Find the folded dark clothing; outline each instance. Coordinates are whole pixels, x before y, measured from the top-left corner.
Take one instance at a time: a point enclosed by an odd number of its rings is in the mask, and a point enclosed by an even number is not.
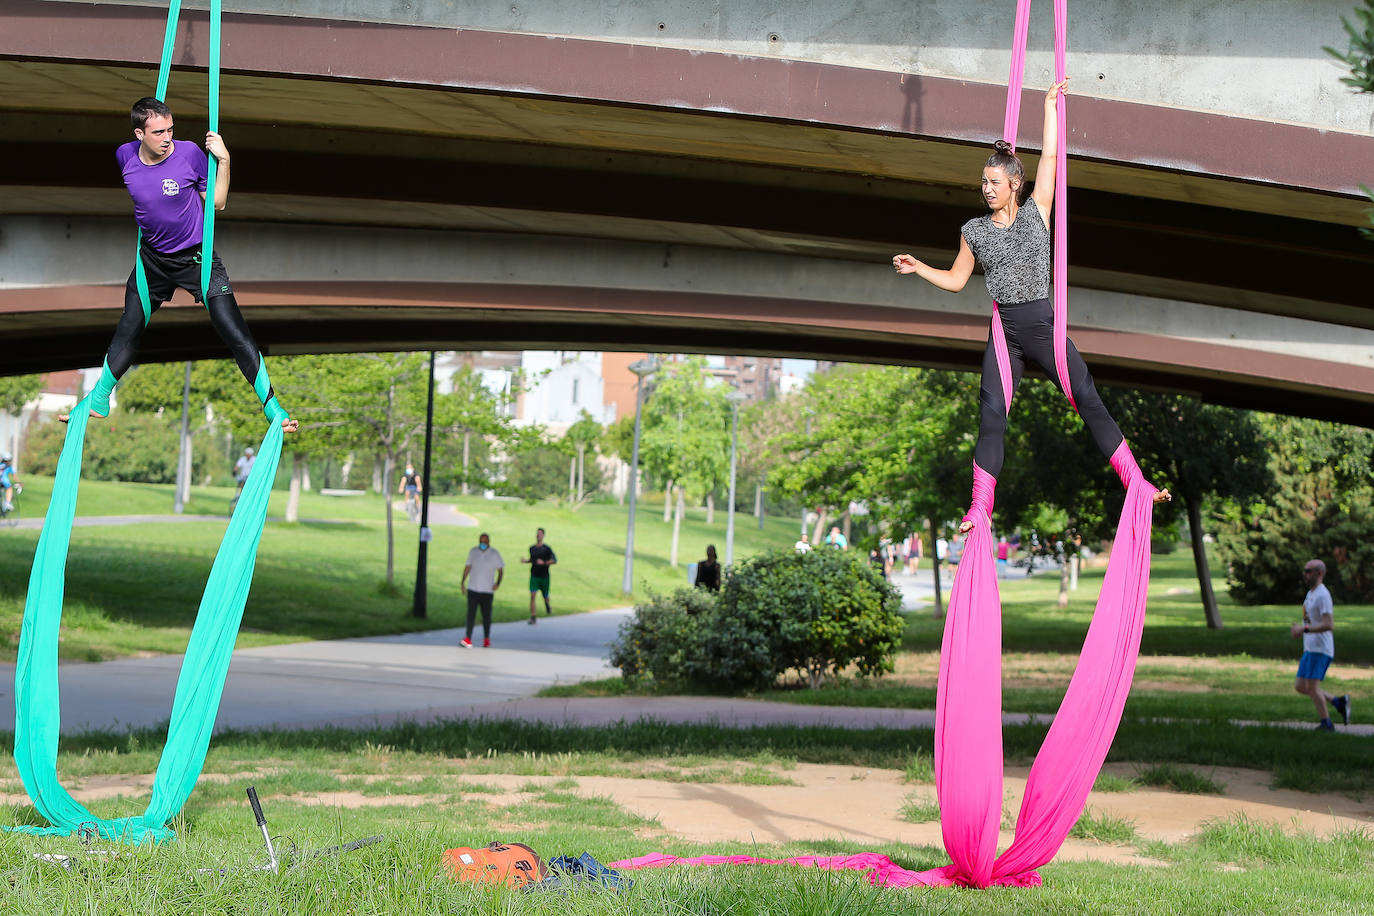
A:
[[[541,881],[524,885],[525,892],[551,891],[565,894],[570,888],[591,887],[617,891],[630,887],[634,881],[624,877],[614,870],[600,863],[587,851],[579,856],[557,856],[548,863],[550,875]]]

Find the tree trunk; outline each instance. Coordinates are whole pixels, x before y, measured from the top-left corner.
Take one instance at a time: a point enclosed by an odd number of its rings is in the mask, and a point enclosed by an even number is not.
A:
[[[670,556],[670,565],[676,569],[678,562],[680,532],[682,517],[685,510],[683,488],[676,487],[676,510],[674,517]]]
[[[386,484],[382,491],[386,508],[387,552],[386,585],[390,588],[394,588],[394,540],[393,507],[390,486],[393,477],[395,457],[392,450],[394,446],[394,415],[395,383],[388,388],[387,396],[386,427],[388,440],[383,455],[383,474]]]
[[[850,511],[847,507],[843,515],[841,525],[841,531],[845,539],[846,545],[850,543],[851,539],[852,519]]]
[[[938,555],[938,549],[935,543],[938,538],[938,530],[934,518],[929,518],[928,522],[932,536],[932,548],[930,555],[933,563],[934,575],[934,616],[941,619],[945,616],[943,604],[940,570],[940,561]]]
[[[298,452],[293,452],[293,466],[285,512],[285,522],[292,523],[299,521],[299,501],[303,483],[305,460],[304,455]]]
[[[1188,515],[1196,574],[1198,579],[1207,626],[1211,629],[1221,629],[1223,625],[1212,586],[1208,559],[1206,553],[1201,520],[1201,497],[1196,495],[1186,497],[1180,493]]]
[[[579,503],[583,500],[585,489],[585,461],[586,443],[578,443],[578,473],[576,495],[577,500]]]
[[[312,482],[308,462],[303,465],[302,472],[302,480],[301,485],[302,491],[307,492],[312,491]]]
[[[378,456],[374,458],[372,478],[372,491],[389,495],[389,482],[392,463],[389,453],[385,458]]]
[[[390,493],[386,492],[384,496],[387,542],[386,584],[389,586],[394,585],[394,553],[393,504]],[[393,471],[393,459],[391,453],[387,451],[384,461],[386,477],[389,481]]]
[[[755,516],[757,520],[759,529],[762,530],[764,525],[763,500],[763,489],[761,483],[756,486],[755,509]]]
[[[179,438],[178,464],[175,482],[174,509],[175,514],[182,514],[190,496],[191,454],[191,440],[189,423],[190,399],[190,389],[192,366],[188,360],[185,366],[181,420]],[[19,454],[16,433],[15,454]],[[22,417],[22,405],[17,414]]]
[[[817,512],[817,520],[812,534],[811,542],[814,548],[819,548],[822,544],[822,535],[825,529],[828,513],[828,507],[820,506]]]
[[[345,489],[350,488],[350,478],[355,458],[354,454],[351,452],[346,455],[341,468],[341,476],[340,487]]]
[[[706,510],[707,508],[706,522],[709,526],[714,523],[715,508],[714,493],[708,493],[706,497]]]
[[[1067,544],[1066,546],[1066,552],[1061,565],[1058,601],[1058,607],[1063,608],[1067,608],[1069,601],[1069,583],[1071,559],[1067,554]]]
[[[465,496],[469,495],[469,485],[468,480],[470,453],[470,446],[471,430],[465,430],[463,436],[462,471],[462,476],[461,493]]]
[[[665,488],[664,501],[664,513],[663,520],[666,524],[672,520],[672,505],[673,481],[669,480]]]

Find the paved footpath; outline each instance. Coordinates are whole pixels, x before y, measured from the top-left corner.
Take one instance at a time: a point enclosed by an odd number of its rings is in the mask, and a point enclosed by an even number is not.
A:
[[[407,720],[423,722],[444,719],[518,719],[558,725],[601,725],[640,720],[745,727],[767,725],[824,725],[849,728],[932,728],[935,718],[932,710],[835,707],[710,697],[537,698],[533,695],[548,685],[604,677],[615,672],[606,662],[606,648],[631,610],[622,608],[565,616],[541,617],[535,627],[523,622],[495,624],[492,648],[459,649],[462,630],[452,629],[379,637],[310,642],[239,650],[234,653],[216,727],[225,728],[308,728],[329,725],[356,727]],[[66,663],[60,666],[63,732],[157,726],[167,720],[183,656],[171,655],[96,663]],[[0,730],[13,729],[13,664],[0,665]],[[926,583],[899,576],[908,609],[923,607],[932,590]],[[1021,724],[1035,717],[1010,712],[1003,717],[1006,724]],[[1374,734],[1374,725],[1356,725],[1339,731],[1365,735]],[[1311,723],[1290,723],[1308,729]]]

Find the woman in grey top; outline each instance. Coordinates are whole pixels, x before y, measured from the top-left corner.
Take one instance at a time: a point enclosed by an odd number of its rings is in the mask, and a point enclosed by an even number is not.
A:
[[[964,288],[977,261],[983,267],[987,288],[997,307],[1006,342],[1011,392],[1017,387],[1027,359],[1039,365],[1058,384],[1053,345],[1053,309],[1049,298],[1052,248],[1048,221],[1053,202],[1057,151],[1057,100],[1068,80],[1053,85],[1046,94],[1043,145],[1033,193],[1028,195],[1023,166],[1009,143],[998,141],[982,172],[982,193],[991,213],[968,221],[962,228],[959,251],[951,269],[936,269],[906,253],[892,258],[898,274],[916,274],[939,288],[958,293]],[[974,455],[976,465],[994,478],[1002,471],[1008,403],[991,332],[982,364],[980,429]],[[1089,371],[1071,339],[1067,343],[1068,374],[1074,402],[1103,455],[1110,459],[1124,439],[1097,392]],[[1170,499],[1167,489],[1156,495],[1156,502]],[[973,523],[966,519],[959,530],[968,531]],[[1028,198],[1034,206],[1023,206]]]

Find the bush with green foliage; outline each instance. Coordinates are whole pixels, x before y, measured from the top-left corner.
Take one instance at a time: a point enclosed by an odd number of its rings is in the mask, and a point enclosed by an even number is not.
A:
[[[858,552],[821,549],[803,553],[787,550],[758,555],[736,566],[726,580],[720,602],[721,612],[736,621],[754,621],[753,628],[772,637],[774,671],[765,683],[771,683],[778,674],[794,669],[803,673],[811,687],[818,687],[827,673],[836,674],[853,664],[863,678],[889,672],[904,629],[900,593]],[[735,665],[728,643],[713,653],[711,645],[724,626],[713,631],[706,639],[708,657],[719,659],[715,676],[720,679]],[[747,677],[748,673],[739,670],[736,676]]]
[[[672,685],[692,682],[690,656],[697,645],[703,619],[716,610],[716,595],[708,590],[683,587],[667,595],[650,594],[647,600],[635,606],[635,615],[620,626],[617,640],[610,645],[610,663],[620,669],[626,682],[638,688],[657,684]]]
[[[1374,602],[1374,469],[1374,431],[1299,418],[1270,418],[1271,468],[1276,486],[1263,503],[1231,511],[1219,524],[1219,551],[1227,566],[1231,597],[1244,604],[1291,603],[1302,599],[1301,569],[1305,562],[1316,557],[1327,565],[1326,582],[1337,602]]]
[[[179,449],[180,415],[125,411],[116,413],[108,420],[93,420],[87,427],[82,473],[87,479],[149,483],[171,483],[175,481]],[[67,425],[49,420],[31,430],[25,445],[24,466],[29,472],[40,475],[53,475],[65,440]],[[192,480],[198,482],[209,469],[222,469],[226,479],[232,460],[223,458],[223,441],[206,431],[200,431],[192,438]]]
[[[637,605],[635,617],[623,626],[618,640],[612,647],[611,660],[631,684],[685,684],[733,691],[766,689],[788,670],[799,670],[812,688],[819,686],[827,674],[836,674],[853,664],[861,677],[876,676],[891,670],[904,628],[899,593],[858,554],[823,548],[800,555],[788,549],[757,556],[731,567],[718,600],[705,591],[686,589]]]

